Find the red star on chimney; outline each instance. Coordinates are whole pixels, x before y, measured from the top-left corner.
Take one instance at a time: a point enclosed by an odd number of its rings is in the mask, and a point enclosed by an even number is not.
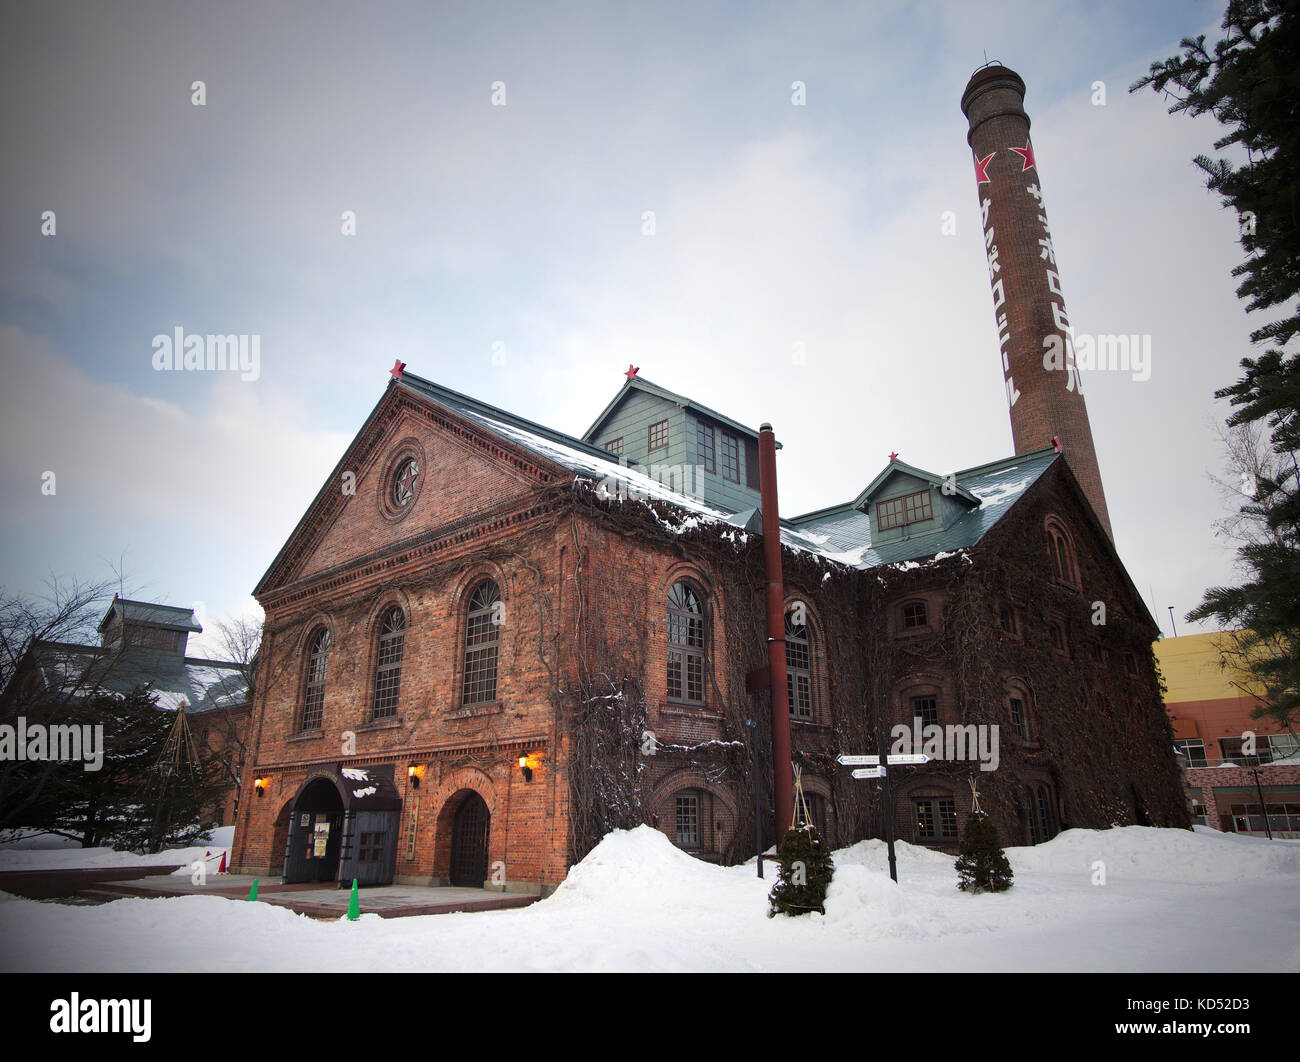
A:
[[[897,452],[891,452],[889,455],[889,460],[891,463],[896,460],[899,456]]]
[[[1020,155],[1024,161],[1022,168],[1022,172],[1026,171],[1031,168],[1035,168],[1035,161],[1032,147],[1029,139],[1027,138],[1025,148],[1013,148],[1009,149]]]
[[[639,371],[639,367],[636,367],[630,362],[628,369],[624,374],[629,380],[636,379]]]
[[[401,380],[406,364],[398,359],[395,359],[394,365],[389,374],[396,380]]]
[[[977,177],[977,184],[987,183],[991,183],[991,179],[987,174],[986,169],[990,161],[997,152],[992,152],[983,159],[976,159],[975,166]]]

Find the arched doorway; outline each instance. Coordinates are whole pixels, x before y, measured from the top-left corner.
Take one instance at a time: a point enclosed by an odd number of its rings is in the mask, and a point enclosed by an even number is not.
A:
[[[305,786],[294,803],[290,818],[284,865],[285,883],[334,881],[337,877],[344,813],[342,798],[336,785],[327,778],[317,778]]]
[[[487,805],[478,793],[471,790],[465,793],[455,811],[452,828],[449,879],[451,885],[482,888],[488,876],[488,844],[490,832],[490,814]]]

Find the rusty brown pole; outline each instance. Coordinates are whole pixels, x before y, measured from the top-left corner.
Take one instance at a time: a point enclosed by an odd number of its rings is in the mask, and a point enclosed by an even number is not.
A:
[[[793,790],[789,710],[787,696],[787,664],[785,638],[784,597],[776,474],[775,439],[771,424],[762,423],[759,433],[760,487],[766,586],[766,601],[775,813],[776,817],[776,844],[780,844],[786,832],[793,824]]]

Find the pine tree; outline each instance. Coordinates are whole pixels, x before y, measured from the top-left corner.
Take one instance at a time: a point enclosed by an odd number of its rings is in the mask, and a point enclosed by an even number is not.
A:
[[[1004,891],[1012,886],[1013,871],[1000,843],[995,825],[983,812],[975,812],[968,818],[959,847],[960,854],[955,864],[959,877],[958,886],[960,890],[978,893],[986,891],[997,892]]]
[[[1206,175],[1206,186],[1237,212],[1245,260],[1233,269],[1233,276],[1244,277],[1236,292],[1251,313],[1290,305],[1300,292],[1300,213],[1295,206],[1300,170],[1300,12],[1290,0],[1230,0],[1222,25],[1224,37],[1208,52],[1204,36],[1181,40],[1182,54],[1151,65],[1150,72],[1130,87],[1131,92],[1147,86],[1173,100],[1169,113],[1212,114],[1226,129],[1214,145],[1217,151],[1234,144],[1246,153],[1244,166],[1202,155],[1194,160]],[[1253,495],[1241,512],[1268,532],[1262,540],[1248,541],[1237,551],[1245,577],[1241,587],[1212,587],[1187,620],[1217,619],[1224,626],[1242,628],[1235,647],[1265,692],[1266,707],[1255,713],[1294,727],[1300,716],[1300,461],[1300,353],[1285,349],[1300,332],[1300,304],[1294,311],[1253,331],[1252,344],[1276,343],[1276,348],[1242,360],[1243,378],[1214,394],[1235,407],[1227,422],[1230,427],[1265,420],[1271,431],[1271,447],[1279,459],[1275,475],[1255,475]]]
[[[829,847],[813,825],[805,824],[789,829],[777,850],[780,863],[778,878],[769,895],[769,918],[779,912],[791,915],[799,915],[815,910],[825,915],[824,904],[828,887],[833,875],[834,865]]]

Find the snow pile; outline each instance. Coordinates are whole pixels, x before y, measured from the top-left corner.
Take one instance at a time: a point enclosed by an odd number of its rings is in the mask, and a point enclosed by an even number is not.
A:
[[[1300,971],[1294,935],[1277,931],[1294,920],[1296,887],[1300,882],[1300,845],[1213,833],[1128,827],[1105,831],[1072,830],[1037,848],[1008,848],[1017,877],[1008,893],[972,895],[957,891],[953,857],[900,842],[896,847],[900,882],[889,880],[884,843],[868,840],[838,851],[825,915],[767,918],[767,894],[775,881],[775,864],[760,881],[752,864],[725,868],[693,858],[672,845],[662,832],[645,826],[608,834],[550,897],[524,909],[391,919],[315,921],[271,905],[197,895],[167,899],[125,899],[91,908],[15,899],[0,901],[0,970],[467,971],[869,971],[873,970],[1062,971]],[[1106,862],[1106,884],[1096,881],[1095,861]]]
[[[1103,862],[1107,878],[1120,877],[1184,883],[1203,882],[1228,882],[1287,874],[1300,874],[1300,845],[1268,842],[1201,828],[1194,832],[1134,826],[1101,831],[1077,829],[1068,830],[1039,846],[1006,849],[1016,875],[1024,871],[1059,873],[1090,873],[1096,861]]]

